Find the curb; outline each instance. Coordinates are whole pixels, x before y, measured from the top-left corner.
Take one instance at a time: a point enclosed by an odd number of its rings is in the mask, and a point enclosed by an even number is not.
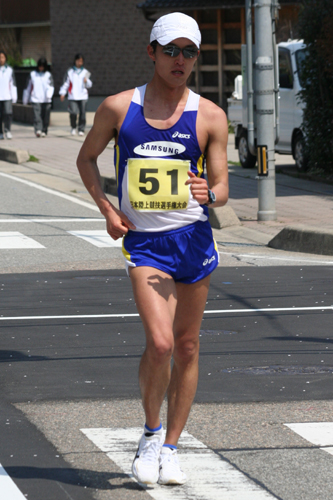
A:
[[[6,161],[12,163],[18,164],[23,163],[28,161],[30,157],[29,153],[27,150],[23,150],[7,147],[0,147],[0,160]]]
[[[295,226],[287,226],[278,233],[268,244],[269,247],[283,250],[324,255],[333,255],[333,230],[320,230],[301,225]]]

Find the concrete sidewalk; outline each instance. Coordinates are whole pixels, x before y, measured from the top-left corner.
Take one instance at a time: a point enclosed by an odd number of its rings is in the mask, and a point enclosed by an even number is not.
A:
[[[296,175],[294,162],[291,156],[276,155],[276,199],[277,221],[257,222],[258,200],[258,189],[255,169],[244,169],[234,164],[238,162],[238,153],[234,148],[233,135],[229,139],[228,148],[230,195],[228,204],[238,217],[241,224],[237,230],[252,234],[253,238],[267,243],[280,233],[283,241],[277,242],[277,248],[321,254],[333,255],[333,186],[311,180],[300,179],[281,172],[282,167],[284,172]],[[38,162],[30,161],[22,164],[29,170],[24,171],[13,164],[11,168],[12,173],[58,189],[68,191],[90,201],[90,197],[83,186],[76,169],[76,159],[84,138],[70,135],[68,113],[52,113],[51,124],[47,138],[36,138],[31,126],[16,124],[12,127],[13,139],[1,141],[0,146],[27,150]],[[114,178],[113,152],[114,146],[111,142],[99,160],[99,166],[102,177]],[[93,112],[88,117],[88,130],[93,122]],[[289,231],[289,227],[296,228],[296,236]],[[283,238],[282,229],[288,231]],[[309,250],[306,243],[312,241]],[[326,239],[323,247],[323,234]],[[299,234],[303,235],[300,242]]]

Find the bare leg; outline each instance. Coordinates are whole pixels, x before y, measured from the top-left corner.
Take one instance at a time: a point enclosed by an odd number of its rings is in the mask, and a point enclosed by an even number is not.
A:
[[[196,283],[188,285],[179,283],[177,285],[177,291],[178,301],[174,324],[174,336],[175,340],[174,355],[174,363],[172,371],[171,379],[168,390],[168,411],[167,432],[165,442],[176,446],[181,433],[186,423],[196,391],[198,379],[199,337],[199,332],[208,292],[210,276]]]
[[[160,409],[170,381],[170,364],[174,346],[173,327],[176,305],[176,286],[174,280],[167,274],[154,268],[146,267],[139,267],[129,270],[136,304],[143,323],[146,335],[146,349],[141,360],[139,374],[139,378],[143,407],[145,412],[147,425],[152,428],[158,427],[160,423]]]

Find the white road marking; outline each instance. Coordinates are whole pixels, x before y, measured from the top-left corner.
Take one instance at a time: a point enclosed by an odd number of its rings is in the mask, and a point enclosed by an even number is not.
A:
[[[302,262],[315,263],[329,264],[333,264],[333,261],[322,260],[314,259],[308,259],[296,257],[277,257],[264,255],[252,254],[240,254],[233,252],[223,252],[219,251],[219,254],[224,255],[228,255],[233,256],[238,258],[239,257],[255,259],[273,260],[284,261],[288,261],[297,263],[297,264]]]
[[[0,224],[3,223],[38,223],[61,222],[105,222],[105,218],[68,218],[64,217],[59,219],[45,218],[41,218],[29,219],[25,218],[17,219],[0,219]]]
[[[319,310],[317,311],[333,310],[333,304],[332,306],[312,307],[301,307],[279,308],[246,309],[238,309],[216,310],[208,310],[204,311],[204,314],[228,314],[247,313],[270,312],[285,312],[314,311]],[[34,320],[38,319],[42,320],[49,319],[67,319],[112,318],[139,317],[139,313],[121,313],[119,314],[107,314],[85,315],[64,315],[42,316],[26,316],[8,317],[0,316],[0,320]]]
[[[67,231],[67,232],[88,242],[99,248],[106,247],[113,247],[122,248],[122,239],[113,240],[106,230],[83,230],[81,231]]]
[[[18,177],[3,173],[0,173],[0,177],[1,176],[17,181],[40,190],[49,194],[51,194],[62,198],[90,209],[99,212],[98,207],[90,203],[86,202],[74,197],[49,188],[45,187],[24,179],[18,178]]]
[[[0,232],[0,249],[36,249],[45,248],[45,247],[33,239],[26,236],[19,232],[13,231],[8,232]]]
[[[216,454],[205,445],[184,430],[179,441],[179,455],[182,468],[188,477],[188,481],[185,485],[171,487],[156,485],[152,487],[146,488],[146,492],[155,500],[222,500],[266,500],[276,498]],[[142,434],[142,428],[98,428],[80,430],[116,464],[128,475],[134,480],[131,471],[132,462],[136,452],[139,440]]]
[[[2,466],[0,463],[0,484],[1,500],[22,500],[26,498],[21,492]]]
[[[328,453],[333,455],[333,422],[311,422],[309,423],[298,423],[284,424],[289,428],[311,443],[317,446],[322,447],[320,449]]]

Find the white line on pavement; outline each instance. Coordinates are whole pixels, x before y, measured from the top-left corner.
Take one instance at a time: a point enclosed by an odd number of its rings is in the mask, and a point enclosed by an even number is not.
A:
[[[21,492],[13,481],[2,466],[0,463],[0,484],[1,500],[22,500],[26,498]]]
[[[113,247],[122,248],[122,238],[117,240],[113,240],[106,230],[82,230],[80,231],[66,231],[70,234],[77,237],[82,239],[97,247],[101,248],[108,247]]]
[[[188,481],[185,485],[172,487],[156,485],[152,487],[146,487],[146,492],[155,500],[222,500],[266,500],[276,498],[212,451],[204,444],[184,430],[179,441],[179,456],[182,468],[188,477]],[[118,466],[129,476],[134,480],[131,471],[131,465],[137,449],[138,442],[142,433],[142,428],[98,428],[80,430]]]
[[[333,455],[333,422],[309,422],[305,423],[298,423],[284,424],[298,434],[306,440],[315,445],[320,446],[322,450],[328,453]]]
[[[226,255],[234,256],[238,258],[241,257],[245,258],[260,259],[268,260],[289,261],[294,262],[298,264],[303,262],[316,263],[329,264],[333,264],[333,261],[329,261],[314,259],[308,259],[296,257],[279,257],[263,255],[253,254],[240,254],[233,252],[223,252],[219,251],[219,254]]]
[[[18,219],[0,219],[0,224],[3,223],[38,223],[61,222],[105,222],[105,218],[68,218],[64,217],[60,219],[45,218],[25,219],[26,218]]]
[[[10,231],[8,232],[0,232],[0,249],[40,249],[45,247],[33,239],[22,234],[22,233],[14,231]]]
[[[0,173],[1,176],[17,181],[40,190],[47,193],[63,198],[67,200],[85,207],[95,211],[99,212],[98,207],[90,203],[86,202],[74,197],[46,187],[37,184],[8,174]]]
[[[57,319],[78,319],[101,318],[114,318],[139,317],[139,313],[121,313],[119,314],[107,314],[85,315],[64,315],[42,316],[26,316],[8,317],[0,316],[0,321],[21,320],[34,320]],[[286,312],[293,311],[291,312],[306,311],[320,311],[333,310],[333,305],[329,306],[315,307],[295,307],[283,308],[241,309],[213,310],[208,310],[204,311],[204,314],[226,314],[247,313],[270,312]]]

